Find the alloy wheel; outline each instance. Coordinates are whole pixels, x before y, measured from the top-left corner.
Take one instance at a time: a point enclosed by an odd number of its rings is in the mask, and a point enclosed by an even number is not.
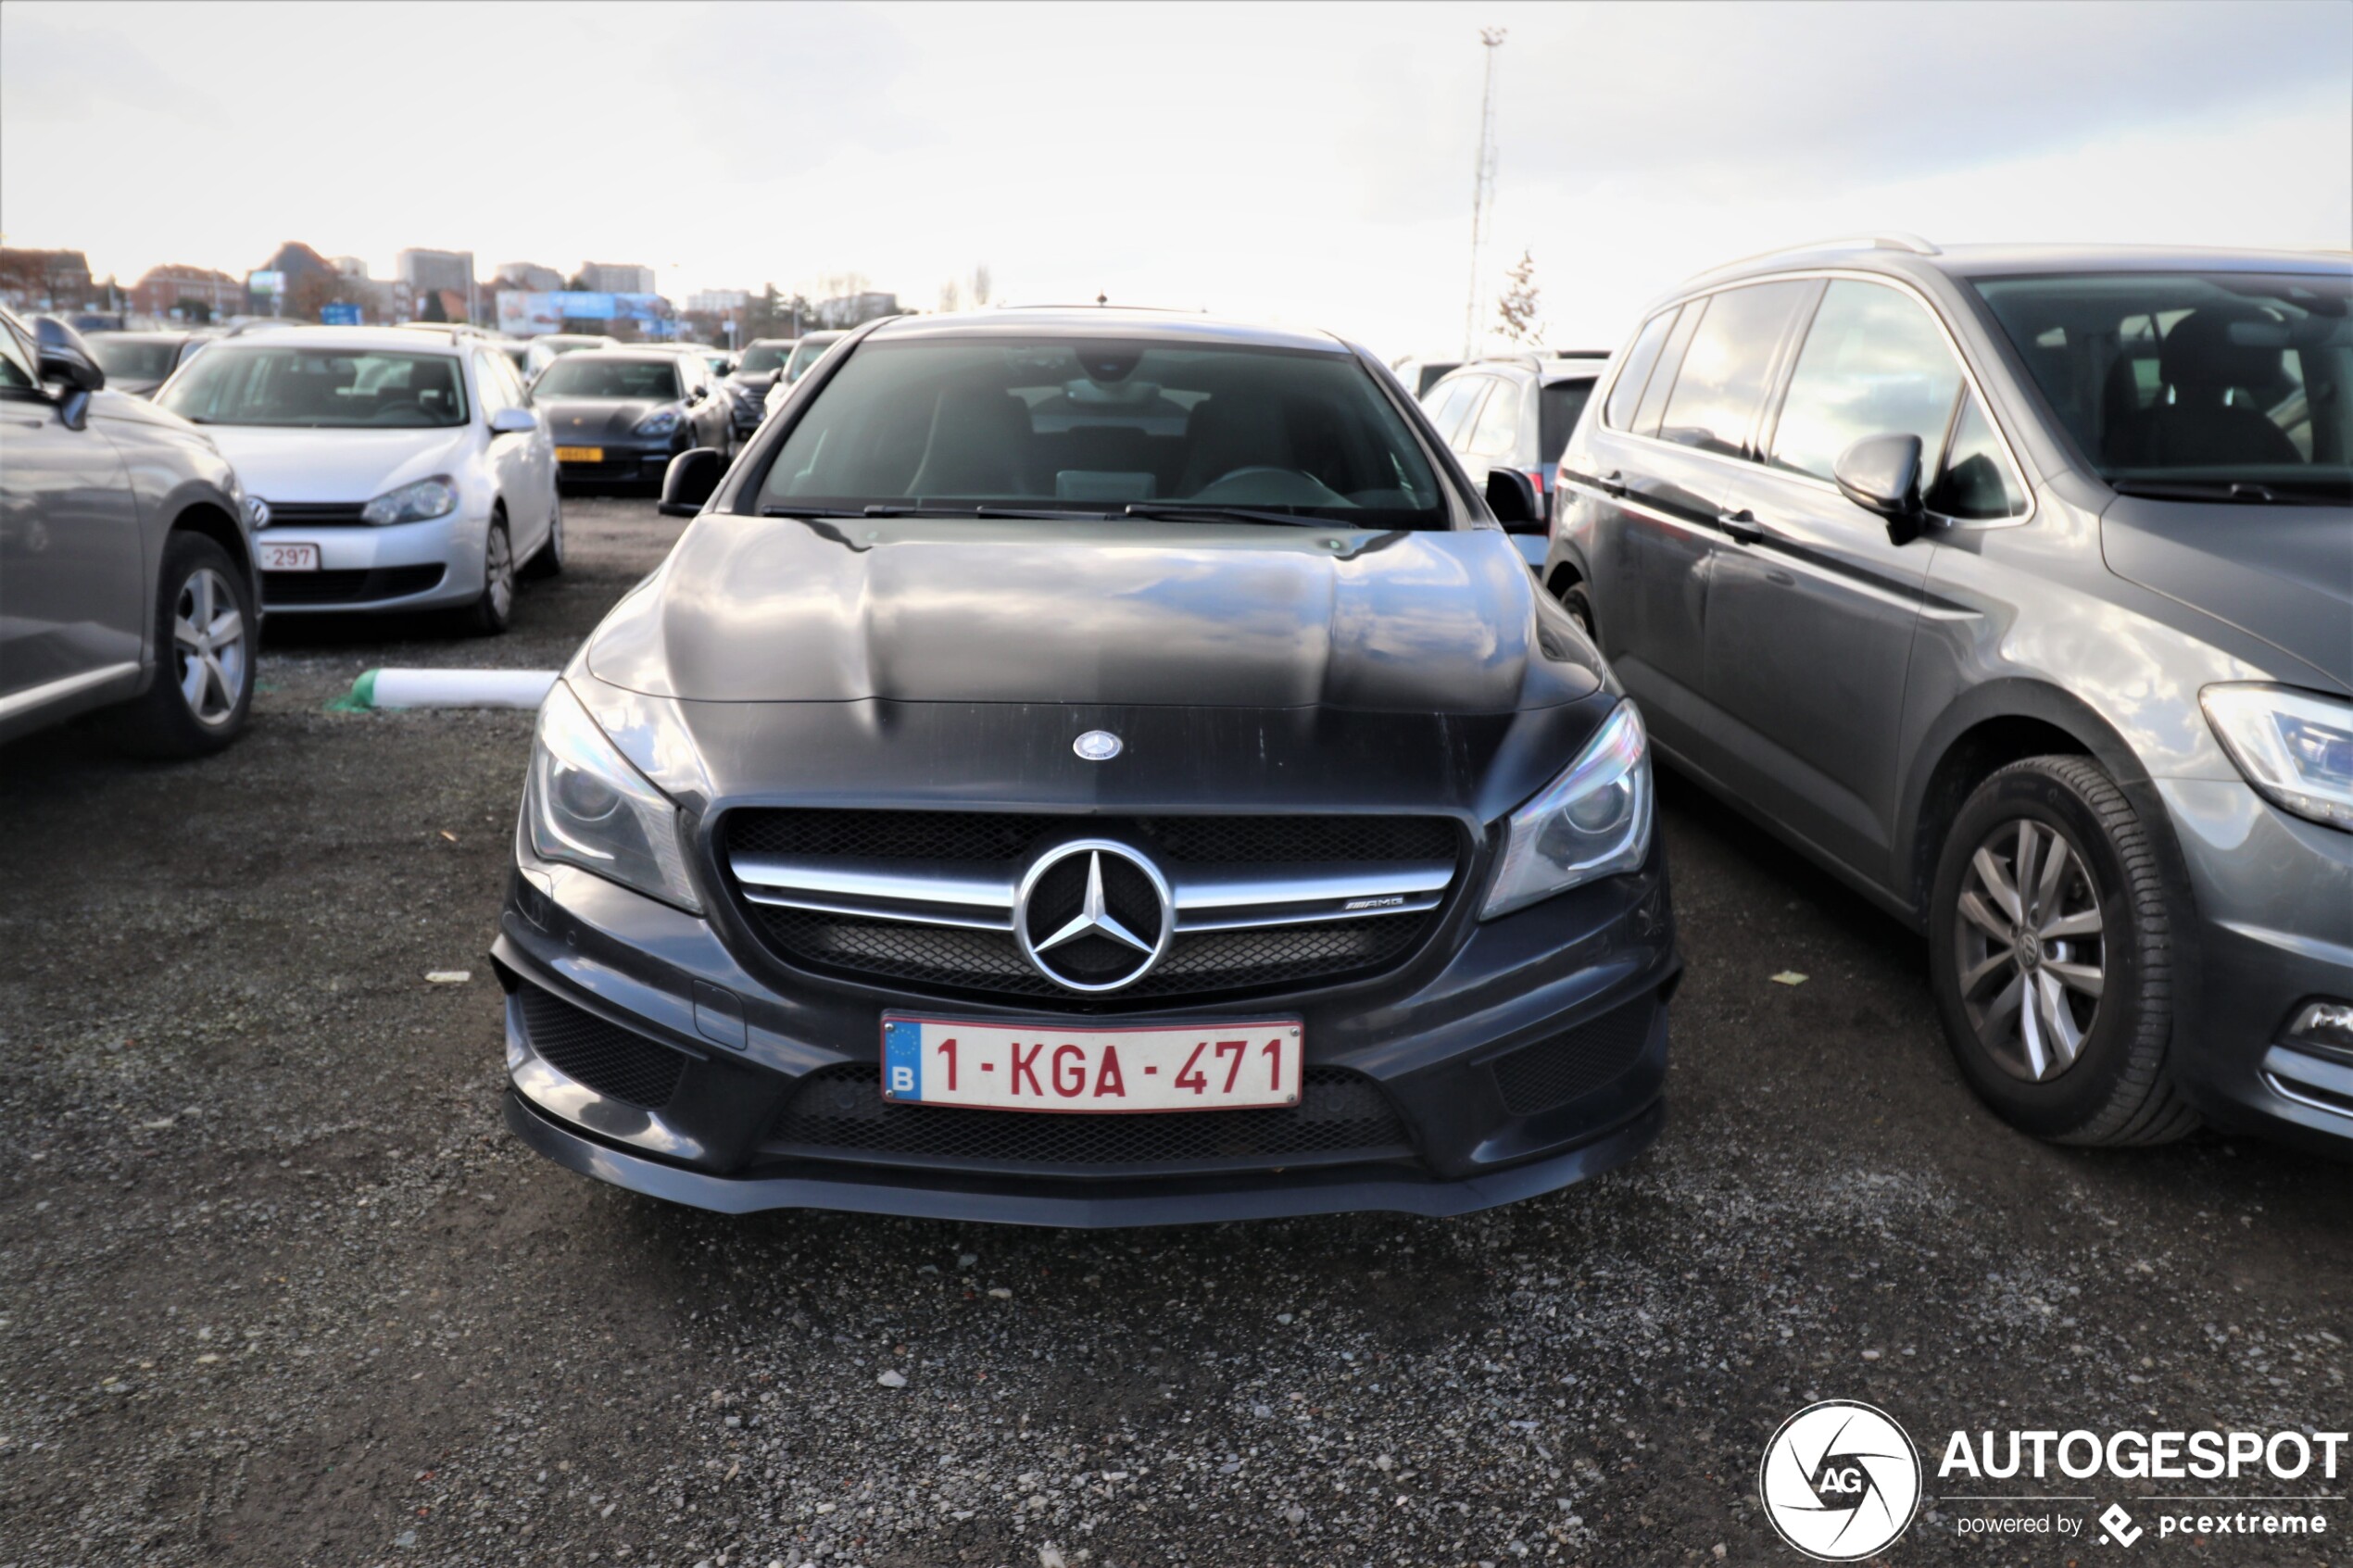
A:
[[[2106,953],[2098,889],[2079,849],[2049,824],[2019,818],[1997,825],[1976,847],[1962,881],[1955,932],[1960,997],[1971,1029],[1986,1053],[2007,1073],[2032,1083],[2055,1079],[2073,1066],[2094,1024],[2104,983]]]
[[[228,722],[237,709],[246,680],[247,637],[238,602],[225,579],[213,568],[204,567],[194,571],[182,586],[174,606],[172,631],[175,678],[190,713],[202,724],[216,727]]]
[[[515,596],[515,569],[509,534],[503,523],[494,523],[489,533],[486,562],[487,590],[498,620],[502,621],[510,614]]]

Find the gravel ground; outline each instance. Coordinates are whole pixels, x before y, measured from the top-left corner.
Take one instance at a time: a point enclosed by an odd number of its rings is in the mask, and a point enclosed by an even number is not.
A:
[[[23,741],[0,764],[0,1564],[1039,1565],[1797,1562],[1758,1515],[1754,1477],[1766,1437],[1814,1397],[1869,1399],[1935,1453],[1955,1427],[2347,1427],[2353,1275],[2346,1167],[2213,1136],[2126,1155],[2047,1148],[1994,1124],[1958,1083],[1931,1020],[1919,942],[1671,778],[1663,794],[1690,975],[1677,1000],[1669,1131],[1629,1169],[1544,1199],[1454,1223],[1373,1216],[1169,1231],[1071,1234],[787,1212],[735,1220],[669,1208],[576,1177],[526,1153],[502,1130],[498,995],[486,963],[529,730],[526,714],[330,715],[321,706],[371,664],[556,665],[678,530],[635,500],[572,502],[573,570],[523,594],[513,633],[491,641],[368,622],[272,634],[253,730],[231,753],[194,767],[128,764],[73,730]],[[1889,1560],[2066,1561],[2062,1548],[1960,1536],[1955,1523],[1985,1510],[1932,1497]],[[2334,1534],[2315,1544],[2145,1542],[2202,1562],[2344,1562]]]

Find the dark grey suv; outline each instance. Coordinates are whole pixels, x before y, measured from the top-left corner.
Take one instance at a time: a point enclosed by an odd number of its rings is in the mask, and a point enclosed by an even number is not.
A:
[[[2265,1129],[2343,1152],[2353,1138],[2353,334],[2345,260],[2321,255],[2050,248],[1954,250],[1895,238],[1757,258],[1697,279],[1663,301],[1622,352],[1564,455],[1546,583],[1589,623],[1666,758],[1928,935],[1935,998],[1964,1074],[2002,1116],[2037,1135],[2075,1143],[2157,1142],[2197,1123]]]

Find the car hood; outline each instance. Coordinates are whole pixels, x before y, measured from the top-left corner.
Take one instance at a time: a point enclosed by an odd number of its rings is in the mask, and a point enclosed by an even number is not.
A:
[[[2306,663],[2347,691],[2353,691],[2353,553],[2346,546],[2353,532],[2353,508],[2192,503],[2122,496],[2101,517],[2102,549],[2108,566],[2123,578],[2213,616]]]
[[[417,479],[456,470],[472,433],[469,427],[396,428],[288,428],[208,424],[201,427],[230,461],[248,495],[277,502],[361,503]]]
[[[1579,700],[1604,684],[1598,656],[1534,584],[1512,543],[1500,532],[1353,533],[1282,525],[765,518],[707,512],[688,528],[662,569],[624,600],[589,642],[585,659],[596,679],[641,694],[700,702],[930,702],[1363,709],[1426,713],[1498,713]]]
[[[637,424],[659,408],[674,406],[673,400],[567,399],[560,397],[535,398],[535,411],[559,445],[567,445],[588,439],[616,439],[631,436]]]

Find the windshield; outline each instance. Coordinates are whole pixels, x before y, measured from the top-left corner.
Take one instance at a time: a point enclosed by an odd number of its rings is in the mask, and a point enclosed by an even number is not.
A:
[[[220,345],[194,359],[160,399],[163,407],[199,424],[316,427],[436,427],[464,424],[468,415],[457,360],[450,356],[299,347]]]
[[[797,381],[844,334],[831,333],[804,337],[796,343],[781,378],[788,383]]]
[[[131,381],[158,382],[168,376],[176,361],[181,339],[100,333],[87,338],[93,354],[108,378]]]
[[[1448,518],[1434,474],[1399,414],[1355,359],[1343,354],[1224,345],[1204,348],[1138,341],[989,340],[866,342],[830,378],[778,453],[760,492],[762,506],[853,509],[877,505],[959,510],[1000,504],[1100,514],[1135,507],[1237,508],[1377,529],[1447,527]]]
[[[2052,407],[2100,476],[2120,491],[2234,499],[2353,497],[2353,279],[2343,273],[2160,272],[1980,279],[1974,283]]]
[[[791,351],[791,345],[775,345],[755,344],[746,350],[739,364],[738,373],[747,375],[770,373],[776,370],[782,366]]]
[[[535,396],[669,401],[680,396],[677,367],[665,361],[608,358],[598,354],[567,356],[548,366],[533,387]]]

